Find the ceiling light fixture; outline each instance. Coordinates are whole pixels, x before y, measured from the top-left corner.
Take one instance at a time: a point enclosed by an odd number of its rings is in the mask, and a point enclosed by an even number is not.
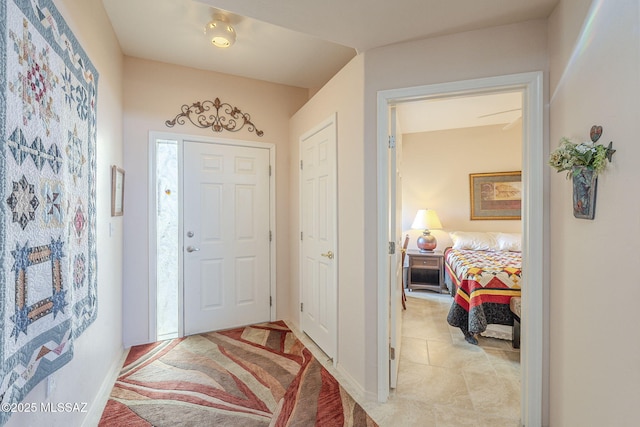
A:
[[[233,27],[222,17],[215,16],[213,20],[206,25],[205,29],[205,33],[213,45],[220,48],[227,48],[234,44],[236,37],[236,33]]]

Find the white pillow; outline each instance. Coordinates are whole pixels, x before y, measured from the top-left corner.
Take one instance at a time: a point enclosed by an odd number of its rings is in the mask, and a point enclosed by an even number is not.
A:
[[[498,246],[498,250],[505,251],[522,252],[521,233],[496,233],[496,239]]]
[[[453,242],[453,249],[483,250],[494,251],[498,250],[498,244],[495,237],[497,233],[477,232],[460,232],[451,232],[450,236]]]

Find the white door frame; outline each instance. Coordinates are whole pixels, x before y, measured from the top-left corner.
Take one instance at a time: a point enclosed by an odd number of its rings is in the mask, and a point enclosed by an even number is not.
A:
[[[337,190],[338,186],[337,165],[337,112],[333,114],[300,136],[299,141],[299,165],[302,160],[303,152],[302,145],[305,140],[324,129],[332,125],[334,126],[336,133],[336,155],[334,173],[335,173],[334,180],[335,184],[334,193],[336,199],[334,205],[334,238],[336,256],[334,264],[333,277],[334,289],[332,293],[335,297],[333,303],[335,307],[335,315],[336,317],[332,323],[333,329],[332,333],[333,339],[333,366],[336,367],[338,360],[338,333],[339,329],[338,320],[338,292],[339,288],[338,275],[339,262],[338,219],[337,213],[338,209]],[[303,246],[301,242],[299,246],[299,252],[298,256],[299,264],[299,293],[302,304],[303,288]],[[303,205],[302,201],[303,181],[302,173],[299,170],[299,225],[301,231],[303,224]],[[299,310],[299,316],[298,323],[302,330],[303,320],[303,312]]]
[[[389,394],[389,352],[387,344],[389,330],[388,269],[387,236],[389,204],[387,193],[388,181],[386,171],[388,167],[388,114],[389,106],[400,102],[446,96],[473,94],[506,90],[521,90],[523,94],[523,130],[522,175],[523,197],[522,216],[523,222],[522,311],[521,378],[522,389],[521,418],[524,426],[542,426],[543,408],[543,394],[548,395],[548,365],[542,365],[548,358],[548,346],[549,338],[544,314],[548,309],[547,295],[548,283],[548,225],[549,209],[548,192],[544,191],[548,184],[548,172],[546,162],[548,139],[543,96],[543,72],[526,73],[406,88],[379,91],[377,99],[378,203],[378,272],[378,400],[386,401]]]
[[[390,318],[396,318],[395,328],[389,327],[389,345],[394,353],[394,357],[389,359],[390,371],[390,388],[397,388],[397,382],[399,366],[399,360],[402,349],[402,325],[403,321],[402,314],[404,304],[402,290],[404,289],[403,276],[402,254],[403,249],[402,216],[398,208],[398,200],[402,196],[398,157],[402,155],[401,151],[402,145],[402,134],[398,128],[396,107],[393,105],[389,107],[389,137],[393,138],[394,146],[388,145],[391,155],[389,159],[389,198],[395,202],[393,207],[389,211],[388,240],[395,242],[395,253],[389,257],[391,269],[389,277]],[[398,286],[402,287],[400,292]],[[400,211],[402,207],[400,202]]]
[[[156,168],[155,160],[156,156],[156,140],[161,139],[178,141],[178,157],[179,179],[181,179],[183,171],[183,144],[185,140],[189,141],[215,144],[269,149],[269,160],[271,168],[269,179],[270,227],[272,239],[269,247],[270,265],[270,292],[271,296],[270,321],[276,321],[276,264],[277,243],[276,220],[276,190],[275,169],[276,161],[275,144],[271,143],[256,142],[185,134],[149,131],[149,140],[148,176],[149,188],[148,194],[149,248],[149,332],[149,342],[157,341],[157,260],[155,255],[157,251],[156,236],[157,232],[156,213],[153,208],[156,204],[156,176],[155,172]],[[183,272],[182,257],[179,259],[179,270],[179,337],[184,336],[183,301]],[[180,191],[179,202],[179,231],[179,247],[183,248],[183,218],[182,214],[183,202],[183,195]],[[182,181],[178,184],[182,187]]]

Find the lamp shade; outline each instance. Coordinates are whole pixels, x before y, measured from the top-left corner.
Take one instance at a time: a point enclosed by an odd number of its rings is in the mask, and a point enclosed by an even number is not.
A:
[[[420,209],[417,213],[413,222],[411,226],[412,229],[421,229],[425,230],[434,229],[442,229],[442,225],[440,220],[435,210],[429,209]]]
[[[411,226],[412,229],[422,229],[423,233],[416,241],[417,246],[421,252],[432,252],[437,246],[437,239],[430,233],[429,229],[441,229],[442,225],[436,211],[429,209],[420,209],[417,213],[415,218]]]

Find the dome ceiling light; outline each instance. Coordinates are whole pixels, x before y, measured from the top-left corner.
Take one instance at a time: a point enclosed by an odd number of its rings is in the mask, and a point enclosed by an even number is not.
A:
[[[213,45],[220,48],[227,48],[234,44],[236,37],[236,33],[233,27],[228,23],[224,17],[219,16],[215,16],[213,20],[208,23],[205,28],[205,33]]]

